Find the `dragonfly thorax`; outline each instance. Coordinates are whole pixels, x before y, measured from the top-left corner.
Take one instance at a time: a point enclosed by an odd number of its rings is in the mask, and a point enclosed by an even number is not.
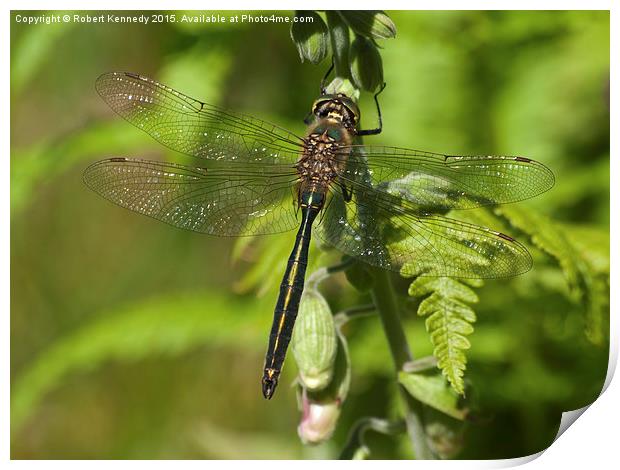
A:
[[[320,120],[311,127],[305,141],[304,149],[300,158],[297,163],[297,169],[302,180],[326,186],[338,176],[344,167],[348,153],[347,147],[352,143],[352,134],[338,121],[331,118],[326,118]]]

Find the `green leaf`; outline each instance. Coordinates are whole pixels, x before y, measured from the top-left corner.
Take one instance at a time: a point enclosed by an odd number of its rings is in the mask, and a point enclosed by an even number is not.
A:
[[[331,48],[336,78],[349,79],[349,53],[350,43],[348,26],[339,14],[335,11],[325,11],[328,25]]]
[[[314,64],[320,63],[327,55],[329,48],[329,39],[327,26],[321,17],[316,13],[312,11],[297,11],[295,15],[296,19],[303,19],[306,21],[296,21],[291,24],[291,37],[297,48],[301,61],[307,60]],[[312,18],[312,21],[307,21],[306,18]]]
[[[396,27],[394,23],[386,13],[382,11],[341,11],[340,13],[352,30],[357,34],[365,37],[369,39],[381,39],[394,38],[396,34]]]
[[[440,374],[436,373],[414,373],[400,372],[398,377],[399,381],[412,396],[423,403],[452,417],[459,420],[464,420],[467,415],[467,410],[459,407],[459,397]]]
[[[430,335],[434,348],[433,354],[437,359],[437,364],[456,392],[463,395],[464,391],[463,377],[467,360],[464,351],[470,348],[470,343],[466,337],[472,333],[476,316],[468,303],[478,303],[478,297],[470,286],[477,287],[482,285],[482,281],[477,279],[459,280],[442,277],[421,277],[414,280],[409,288],[409,296],[424,298],[420,303],[418,309],[418,315],[426,317],[426,328]]]
[[[383,84],[383,68],[381,56],[374,42],[357,34],[351,45],[350,56],[350,62],[351,76],[356,86],[361,89],[372,92]]]

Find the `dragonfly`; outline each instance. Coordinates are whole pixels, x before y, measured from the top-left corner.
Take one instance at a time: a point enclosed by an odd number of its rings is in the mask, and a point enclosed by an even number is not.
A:
[[[360,136],[378,134],[382,130],[380,107],[375,94],[380,127],[373,129],[359,129],[360,111],[354,100],[342,93],[328,94],[322,85],[321,96],[313,103],[304,136],[259,119],[196,100],[152,79],[130,72],[110,72],[97,78],[96,91],[115,112],[171,150],[199,159],[200,166],[122,157],[109,158],[90,165],[83,174],[86,186],[118,205],[182,229],[218,236],[254,236],[297,230],[293,249],[287,261],[276,304],[261,381],[264,398],[271,399],[276,389],[302,296],[312,234],[354,259],[407,276],[442,276],[460,278],[504,278],[524,273],[532,267],[532,259],[526,247],[508,235],[446,216],[451,211],[515,202],[537,196],[554,186],[554,174],[543,164],[523,156],[460,156],[360,143]]]

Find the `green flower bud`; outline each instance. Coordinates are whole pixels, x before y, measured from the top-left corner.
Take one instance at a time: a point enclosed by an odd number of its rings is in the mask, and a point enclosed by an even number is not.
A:
[[[365,446],[361,446],[355,450],[352,460],[365,460],[369,458],[370,457],[370,453],[369,448]]]
[[[330,438],[337,424],[342,405],[348,393],[350,382],[350,361],[345,339],[338,333],[338,349],[333,369],[333,379],[325,389],[318,391],[310,391],[302,388],[301,395],[302,418],[297,430],[302,442],[317,444]]]
[[[383,84],[383,75],[382,60],[379,51],[373,41],[357,34],[352,44],[350,52],[350,61],[351,77],[358,88],[371,92]]]
[[[312,11],[296,11],[296,17],[305,21],[296,21],[291,24],[291,37],[297,48],[301,61],[307,60],[314,64],[320,63],[328,54],[329,42],[329,38],[327,26],[321,17],[316,13]],[[312,21],[308,20],[312,17]]]
[[[396,26],[387,14],[382,11],[341,11],[340,13],[352,30],[357,34],[370,39],[381,39],[394,38],[396,34]]]
[[[303,293],[294,331],[292,346],[293,353],[298,366],[301,381],[304,387],[309,390],[320,390],[325,388],[332,380],[337,349],[337,334],[331,310],[323,296],[317,290],[309,289]]]
[[[350,80],[339,77],[335,77],[326,87],[326,94],[335,94],[342,93],[356,102],[359,98],[360,93],[359,90]]]

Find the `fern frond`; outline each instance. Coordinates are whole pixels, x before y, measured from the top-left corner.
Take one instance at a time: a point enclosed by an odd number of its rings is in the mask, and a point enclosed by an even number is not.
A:
[[[421,277],[414,280],[409,288],[409,296],[424,298],[420,303],[418,309],[418,315],[426,317],[426,328],[429,333],[434,349],[433,353],[437,360],[437,364],[448,381],[457,393],[464,395],[464,383],[463,378],[467,360],[465,351],[470,348],[470,343],[467,338],[474,330],[472,325],[476,320],[475,313],[469,304],[478,302],[478,297],[471,287],[478,287],[482,285],[482,281],[477,279],[459,280],[446,278]]]
[[[582,260],[586,269],[583,273],[584,299],[587,306],[585,320],[586,328],[585,332],[590,341],[596,344],[602,344],[609,331],[610,285],[610,239],[608,231],[586,227],[563,224],[559,226],[565,231],[568,240]]]
[[[507,206],[495,209],[497,214],[502,216],[513,226],[529,236],[533,244],[556,260],[563,272],[573,301],[582,303],[586,306],[585,315],[586,334],[590,341],[596,344],[602,344],[605,338],[606,322],[609,311],[609,235],[602,230],[571,226],[555,222],[533,210],[515,206]]]

